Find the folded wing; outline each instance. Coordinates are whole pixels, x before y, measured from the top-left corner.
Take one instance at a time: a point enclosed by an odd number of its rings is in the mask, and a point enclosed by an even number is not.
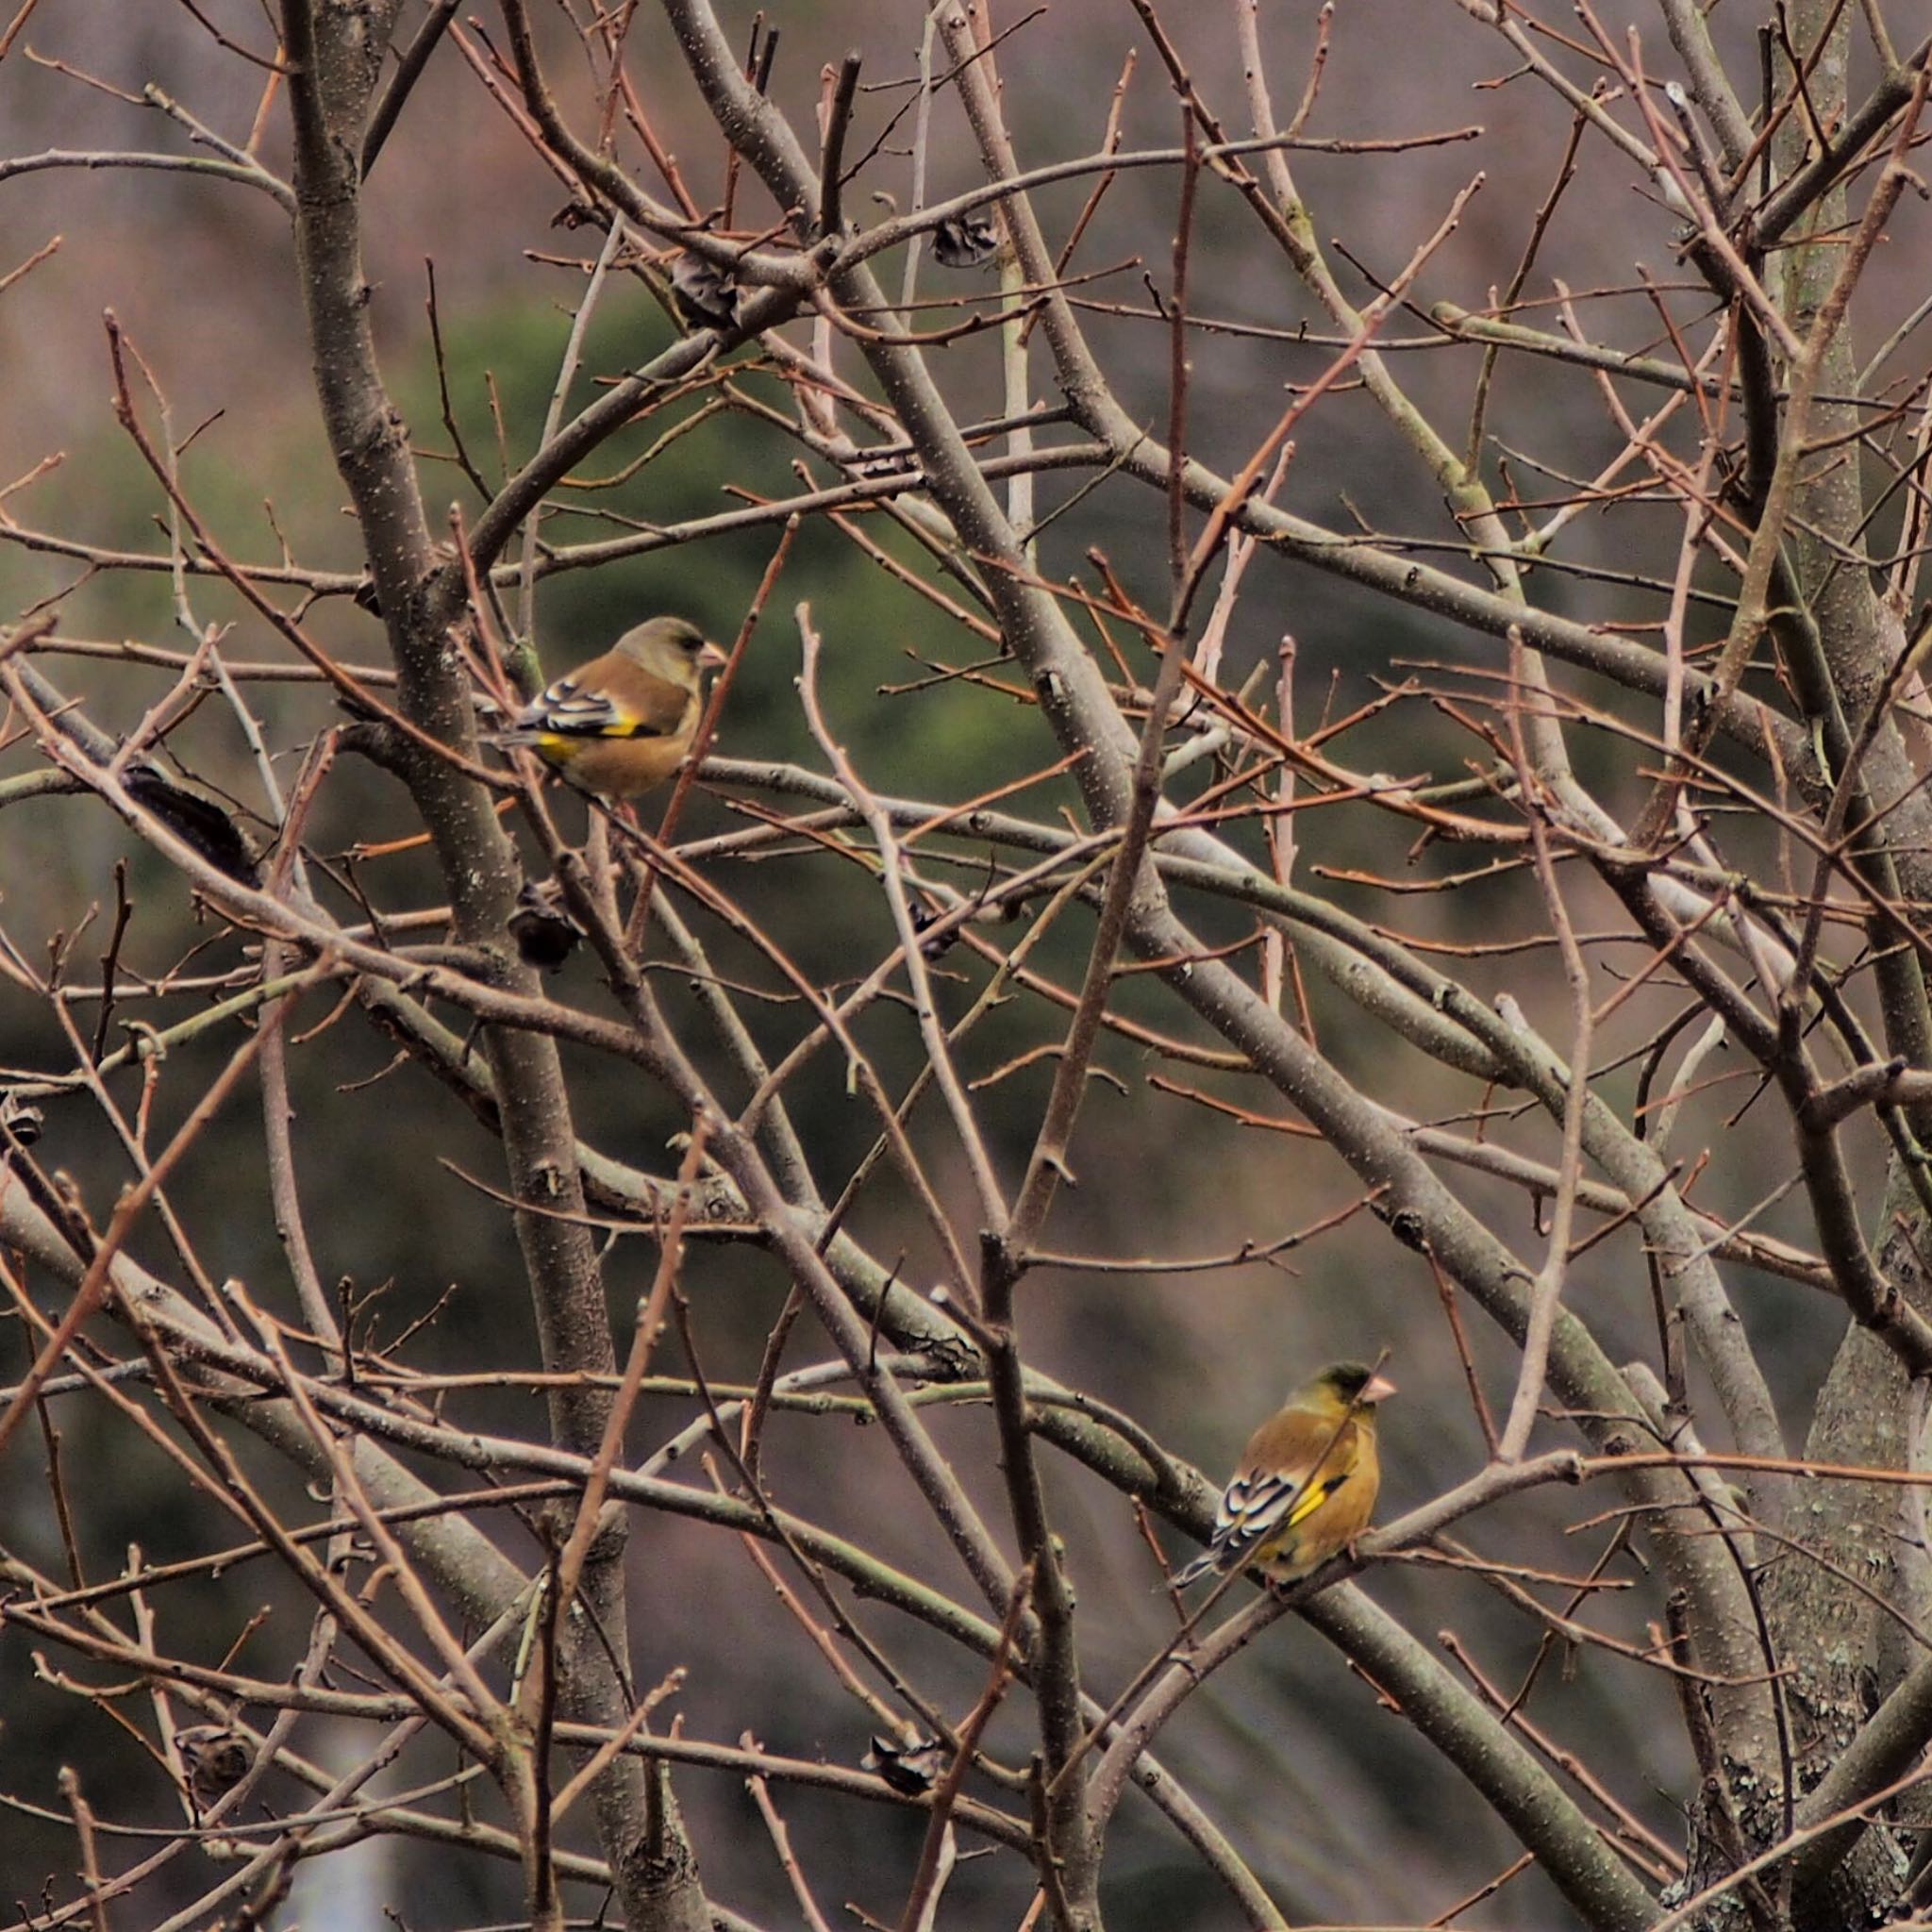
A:
[[[578,677],[563,676],[554,682],[517,716],[510,727],[497,741],[504,745],[532,745],[547,739],[631,739],[671,737],[678,731],[693,700],[692,694],[662,680],[651,680],[655,688],[633,699],[619,700],[609,690],[590,685]]]

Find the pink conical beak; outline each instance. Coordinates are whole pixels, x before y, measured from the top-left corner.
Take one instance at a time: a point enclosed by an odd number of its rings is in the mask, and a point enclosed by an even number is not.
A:
[[[1374,1375],[1361,1391],[1357,1400],[1364,1405],[1372,1405],[1397,1393],[1396,1384],[1378,1374]]]
[[[729,661],[728,654],[715,642],[707,641],[698,654],[696,660],[700,668],[714,670],[724,668]]]

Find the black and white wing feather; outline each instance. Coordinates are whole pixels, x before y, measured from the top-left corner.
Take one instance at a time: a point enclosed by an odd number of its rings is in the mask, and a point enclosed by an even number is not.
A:
[[[1347,1471],[1324,1471],[1313,1481],[1308,1471],[1246,1470],[1240,1472],[1227,1486],[1218,1506],[1215,1528],[1208,1550],[1173,1575],[1172,1582],[1180,1587],[1210,1573],[1226,1573],[1275,1554],[1274,1549],[1349,1479]]]
[[[651,724],[625,713],[607,691],[587,689],[568,675],[557,679],[517,716],[510,728],[499,740],[506,745],[531,745],[547,737],[584,738],[628,738],[643,735],[658,735]]]

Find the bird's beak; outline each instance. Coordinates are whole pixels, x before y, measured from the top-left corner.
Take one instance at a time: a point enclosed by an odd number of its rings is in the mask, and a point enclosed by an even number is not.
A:
[[[697,656],[696,661],[701,670],[716,670],[724,668],[729,661],[729,655],[715,642],[707,640]]]
[[[1396,1384],[1378,1374],[1374,1375],[1362,1390],[1357,1400],[1363,1405],[1372,1405],[1397,1393]]]

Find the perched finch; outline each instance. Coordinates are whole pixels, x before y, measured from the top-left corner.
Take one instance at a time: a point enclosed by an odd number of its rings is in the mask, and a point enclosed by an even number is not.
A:
[[[703,709],[702,672],[724,661],[724,655],[684,618],[659,615],[625,632],[610,650],[558,678],[491,741],[501,748],[526,746],[582,790],[615,797],[634,797],[660,784],[674,773],[689,753]]]
[[[1277,1584],[1305,1578],[1352,1541],[1369,1524],[1379,1486],[1374,1404],[1394,1392],[1394,1385],[1358,1362],[1331,1364],[1292,1392],[1286,1405],[1253,1434],[1221,1499],[1209,1549],[1172,1576],[1177,1587],[1208,1574],[1257,1565]]]

